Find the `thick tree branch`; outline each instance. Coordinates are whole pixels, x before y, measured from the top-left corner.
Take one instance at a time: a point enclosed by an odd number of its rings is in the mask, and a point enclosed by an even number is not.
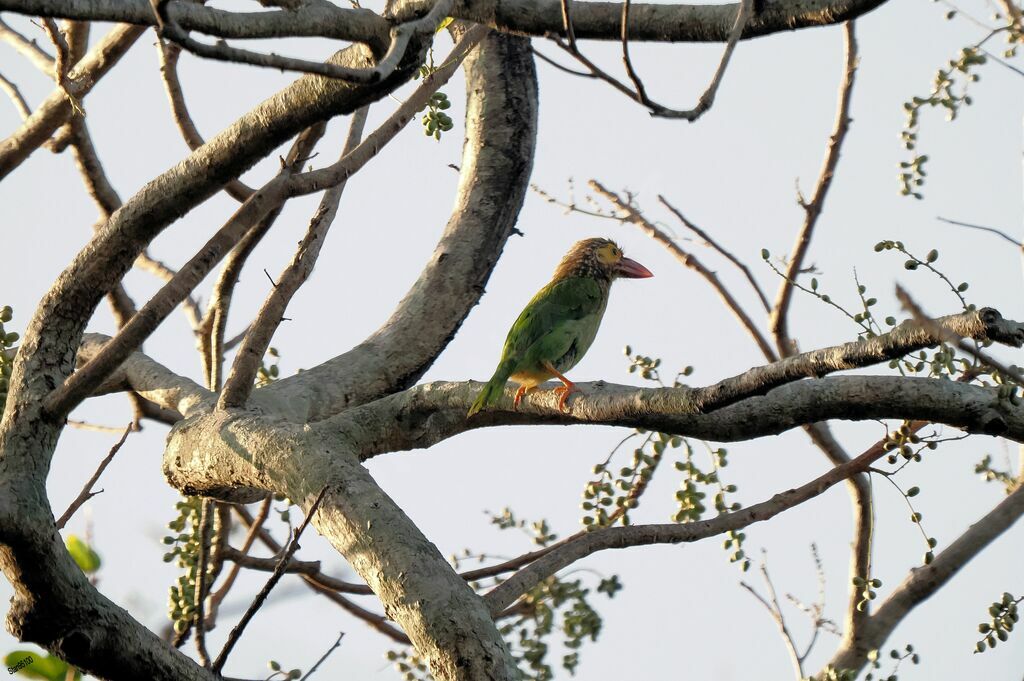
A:
[[[136,352],[130,355],[106,380],[96,394],[132,390],[154,405],[189,416],[200,410],[212,407],[215,399],[214,395],[189,379],[178,375],[141,353]],[[78,363],[84,364],[97,354],[111,337],[100,334],[90,333],[83,336],[82,344],[78,352]]]
[[[319,36],[344,40],[387,42],[389,24],[370,10],[307,6],[298,11],[276,11],[247,13],[229,12],[198,5],[175,3],[169,15],[185,29],[227,39]],[[739,3],[720,5],[668,4],[632,4],[630,13],[629,34],[631,41],[688,42],[725,42],[736,17]],[[767,4],[747,22],[742,38],[747,39],[796,29],[837,24],[867,13],[883,4],[886,0],[782,0]],[[560,0],[464,0],[453,7],[452,16],[507,32],[535,36],[562,35],[563,27]],[[156,25],[148,0],[0,0],[0,10],[32,15]],[[586,2],[575,8],[572,18],[576,35],[580,39],[620,40],[621,30],[621,2]],[[399,18],[424,12],[434,3],[429,0],[407,4]]]
[[[388,22],[370,10],[341,8],[322,3],[303,7],[301,12],[286,10],[263,12],[232,12],[185,2],[175,2],[168,10],[169,17],[185,30],[198,32],[224,39],[249,39],[295,37],[320,37],[386,44],[389,28]],[[0,11],[9,11],[28,15],[135,24],[143,27],[156,26],[157,21],[149,0],[0,0]]]
[[[548,390],[524,400],[517,411],[503,405],[467,420],[465,414],[479,390],[480,383],[429,383],[354,409],[315,425],[313,429],[352,444],[362,459],[389,452],[427,448],[443,440],[476,428],[504,425],[560,425],[583,424],[626,426],[722,442],[739,441],[776,434],[811,423],[833,419],[844,420],[908,419],[946,424],[973,433],[1000,436],[1024,442],[1024,413],[989,388],[924,378],[889,376],[844,376],[799,381],[706,413],[694,412],[691,399],[673,389],[646,389],[603,383],[579,384],[584,393],[575,398],[571,414],[558,413],[557,396]],[[393,427],[396,420],[404,424],[400,430]]]
[[[480,296],[507,238],[511,235],[525,194],[533,160],[537,109],[535,71],[531,55],[511,42],[499,41],[493,47],[504,55],[501,60],[481,61],[476,51],[470,54],[465,63],[468,95],[466,137],[457,199],[450,220],[434,252],[420,276],[387,321],[377,332],[353,349],[321,365],[274,383],[258,391],[290,409],[291,417],[301,421],[316,420],[413,384],[448,344]],[[369,136],[353,153],[372,143],[375,133]],[[479,28],[470,28],[460,43]]]
[[[0,142],[0,180],[16,168],[34,151],[49,139],[52,134],[74,114],[74,107],[63,87],[59,86],[13,134]],[[79,99],[83,98],[92,88],[120,59],[143,32],[144,28],[133,26],[117,26],[99,42],[67,75],[72,84],[70,94]]]
[[[1004,499],[993,509],[974,524],[943,551],[937,553],[930,564],[913,569],[900,586],[896,588],[861,628],[861,635],[855,642],[844,639],[844,643],[829,662],[831,668],[859,671],[866,664],[869,651],[881,648],[889,636],[908,613],[948,583],[963,567],[1024,515],[1024,487],[1020,487]]]

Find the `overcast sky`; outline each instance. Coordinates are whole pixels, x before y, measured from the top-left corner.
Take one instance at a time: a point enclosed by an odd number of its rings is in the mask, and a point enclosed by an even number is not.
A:
[[[938,247],[939,265],[954,281],[970,281],[969,300],[1022,319],[1020,255],[997,238],[940,224],[938,215],[1021,232],[1021,75],[991,62],[971,89],[976,103],[951,125],[936,110],[924,113],[921,147],[931,158],[923,202],[898,196],[897,175],[904,100],[928,93],[936,70],[985,33],[965,19],[945,21],[946,5],[919,0],[892,1],[857,22],[862,57],[852,104],[853,127],[809,257],[824,290],[846,305],[855,304],[854,268],[885,314],[901,315],[891,293],[898,280],[933,314],[958,312],[958,302],[935,277],[903,270],[901,256],[871,250],[880,238],[902,239],[918,255]],[[540,65],[540,127],[533,183],[564,198],[573,177],[581,200],[589,178],[636,192],[648,215],[685,239],[685,234],[656,203],[659,192],[748,263],[772,295],[779,280],[761,261],[758,252],[787,253],[802,218],[793,187],[812,192],[834,116],[843,58],[842,31],[832,26],[741,43],[711,112],[696,124],[656,119],[609,87]],[[508,327],[573,241],[609,235],[657,276],[617,283],[598,339],[571,377],[635,384],[621,352],[625,344],[662,359],[667,372],[693,364],[693,384],[708,384],[764,361],[706,283],[629,225],[565,214],[531,192],[517,224],[525,236],[511,239],[483,297],[456,338],[423,380],[488,378],[496,362]],[[275,341],[285,376],[343,352],[378,327],[417,276],[449,216],[461,153],[462,82],[458,76],[447,87],[457,128],[435,143],[415,123],[350,182],[315,274],[293,301]],[[617,573],[626,588],[613,600],[593,599],[606,621],[599,643],[585,646],[577,679],[600,681],[624,679],[789,679],[790,663],[773,621],[739,583],[744,578],[761,587],[755,571],[743,576],[713,538],[695,545],[641,548],[595,555],[578,565],[583,580]],[[384,454],[368,464],[377,479],[446,555],[464,548],[508,557],[532,548],[526,536],[492,527],[484,511],[510,506],[524,519],[546,518],[562,537],[579,529],[579,498],[591,470],[627,432],[600,427],[476,430],[422,452]],[[99,484],[105,490],[74,518],[65,532],[83,534],[89,523],[104,564],[99,588],[156,631],[165,625],[166,590],[177,570],[161,562],[161,538],[177,497],[159,472],[166,428],[148,423],[144,432],[132,435]],[[51,282],[88,239],[96,214],[67,155],[40,150],[0,185],[5,282],[0,301],[16,308],[11,329],[20,329]],[[900,668],[900,679],[1021,680],[1024,634],[984,655],[972,655],[977,625],[1004,589],[1021,595],[1024,527],[1016,526],[903,622],[885,647],[915,645],[922,665]],[[124,199],[186,155],[162,92],[153,33],[147,33],[86,100],[88,122],[110,178]],[[343,630],[347,638],[321,670],[320,678],[395,679],[383,656],[390,642],[287,579],[244,636],[226,670],[231,676],[264,676],[268,658],[306,670]],[[826,565],[828,615],[841,623],[846,591],[850,514],[847,492],[841,487],[747,532],[747,552],[757,558],[764,547],[778,591],[812,601],[818,591],[809,546],[816,542]],[[1016,460],[1016,447],[996,439],[976,437],[944,446],[904,472],[898,481],[923,488],[915,502],[941,550],[1002,497],[1001,488],[979,481],[972,467],[986,453]],[[208,138],[293,78],[273,71],[234,67],[182,56],[181,78],[199,128]],[[749,505],[823,473],[828,464],[800,430],[732,447],[726,481],[739,486],[735,499]],[[632,56],[654,99],[683,108],[692,107],[717,63],[722,46],[636,45]],[[281,271],[315,207],[315,198],[293,202],[248,263],[229,320],[229,335],[241,329],[268,292],[267,276]],[[919,562],[925,547],[901,497],[883,481],[876,481],[875,575],[883,580],[882,598]],[[48,483],[54,509],[63,510],[117,437],[66,428]],[[173,265],[183,262],[234,210],[234,201],[218,195],[163,232],[149,252]],[[798,294],[790,328],[805,350],[855,338],[856,326],[822,303]],[[199,362],[185,318],[176,314],[146,343],[146,352],[177,371],[199,378]],[[666,522],[672,512],[679,474],[663,466],[633,522]],[[0,43],[0,72],[17,82],[32,106],[52,87],[8,46]],[[118,426],[130,419],[123,396],[89,401],[73,417]],[[755,300],[735,270],[696,244],[688,243],[754,313]],[[885,432],[878,423],[836,425],[844,446],[857,453]],[[322,538],[303,539],[302,559],[321,559],[332,575],[352,575]],[[257,47],[323,59],[337,47],[322,40]],[[159,286],[149,275],[133,272],[126,284],[139,304]],[[344,123],[333,123],[317,161],[334,158],[344,137]],[[587,51],[616,73],[620,66],[617,46],[586,44]],[[264,578],[261,574],[238,585],[230,602],[235,616]],[[838,640],[826,634],[807,665],[812,671],[829,658]],[[14,108],[0,101],[0,131],[12,131],[20,121]],[[252,185],[266,181],[277,165],[276,156],[245,176]],[[371,109],[370,126],[386,117],[397,103],[389,97]],[[790,623],[801,646],[809,630],[799,612],[789,610]],[[45,44],[43,32],[18,16],[2,17]],[[993,6],[972,0],[962,8],[987,21]],[[112,332],[111,316],[101,307],[90,329]],[[217,649],[231,625],[226,616],[209,638]],[[3,631],[0,653],[18,645]],[[558,49],[539,40],[537,48],[555,57]]]

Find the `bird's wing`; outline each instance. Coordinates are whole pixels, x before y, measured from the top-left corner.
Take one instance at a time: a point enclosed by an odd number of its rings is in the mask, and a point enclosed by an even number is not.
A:
[[[605,293],[599,283],[592,278],[572,277],[553,282],[544,287],[528,304],[513,325],[506,340],[502,359],[526,360],[528,352],[530,356],[541,354],[536,359],[555,360],[567,351],[573,339],[572,330],[579,321],[601,312]]]

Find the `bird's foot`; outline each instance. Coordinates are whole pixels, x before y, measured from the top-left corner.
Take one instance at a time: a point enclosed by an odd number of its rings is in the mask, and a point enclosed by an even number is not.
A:
[[[523,397],[524,397],[528,390],[525,386],[520,386],[517,390],[514,396],[513,403],[513,410],[518,409],[520,403]]]
[[[554,389],[555,394],[559,396],[558,406],[560,411],[569,412],[568,401],[571,394],[583,392],[573,383],[570,382],[566,384],[555,388]]]

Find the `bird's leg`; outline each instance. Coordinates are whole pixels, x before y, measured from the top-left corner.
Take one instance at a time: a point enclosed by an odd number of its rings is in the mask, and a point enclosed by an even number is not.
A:
[[[572,393],[582,392],[576,385],[560,372],[549,362],[544,363],[545,368],[563,383],[563,386],[556,387],[554,390],[555,394],[559,396],[559,409],[562,411],[568,411],[568,406],[567,402],[569,397]]]
[[[514,396],[513,405],[513,409],[517,409],[522,399],[529,391],[533,389],[532,387],[528,387],[524,385],[520,385],[516,392]]]

